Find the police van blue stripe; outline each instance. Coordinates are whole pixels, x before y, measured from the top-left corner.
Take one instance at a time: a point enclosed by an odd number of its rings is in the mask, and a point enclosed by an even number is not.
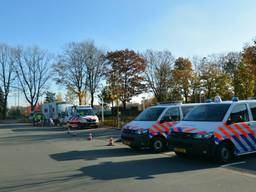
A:
[[[252,152],[253,151],[255,150],[255,148],[252,144],[248,139],[248,137],[247,139],[244,135],[240,135],[246,143],[250,146]]]
[[[256,145],[256,138],[250,133],[248,133],[249,137],[255,142]]]
[[[183,132],[181,128],[179,127],[177,128],[179,132]]]
[[[236,136],[232,136],[232,137],[244,150],[244,151],[248,152],[248,150],[244,145]]]

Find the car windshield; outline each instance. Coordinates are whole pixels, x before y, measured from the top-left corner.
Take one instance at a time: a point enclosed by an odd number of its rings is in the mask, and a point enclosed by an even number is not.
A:
[[[183,120],[186,121],[222,121],[226,113],[230,106],[230,104],[207,104],[205,105],[201,105],[196,107],[190,111],[187,115]]]
[[[91,115],[95,115],[94,111],[91,109],[78,109],[77,112],[80,116],[86,116]]]
[[[149,108],[144,111],[138,115],[136,119],[134,120],[137,121],[156,121],[162,113],[165,108],[163,107],[152,107],[154,108]]]

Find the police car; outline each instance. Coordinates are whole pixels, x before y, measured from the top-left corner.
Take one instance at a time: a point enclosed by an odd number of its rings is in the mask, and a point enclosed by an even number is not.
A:
[[[220,98],[216,96],[216,102],[204,104],[196,107],[188,113],[186,117],[171,130],[171,134],[169,138],[169,142],[174,148],[175,153],[180,156],[186,156],[191,154],[202,155],[216,158],[220,162],[229,162],[235,156],[256,152],[256,100],[244,100],[238,101],[238,98],[235,98],[231,101],[222,102]]]
[[[122,130],[121,138],[123,143],[135,149],[142,148],[151,148],[155,152],[160,152],[167,148],[167,141],[170,133],[170,129],[178,122],[194,107],[199,104],[192,104],[170,103],[168,104],[161,104],[148,108],[141,113],[140,113],[138,117],[124,126]]]

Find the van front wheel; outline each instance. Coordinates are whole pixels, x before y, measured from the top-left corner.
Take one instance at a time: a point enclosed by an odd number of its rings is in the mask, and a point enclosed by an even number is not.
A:
[[[225,143],[221,143],[218,147],[216,153],[217,161],[221,163],[226,163],[230,162],[233,158],[234,154],[234,148],[229,143],[223,142]]]
[[[156,137],[155,139],[154,137],[151,143],[151,150],[156,153],[158,153],[164,151],[166,148],[166,143],[165,139],[164,139],[160,137]]]

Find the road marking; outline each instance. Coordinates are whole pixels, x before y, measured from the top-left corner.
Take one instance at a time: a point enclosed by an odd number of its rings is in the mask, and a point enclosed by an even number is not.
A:
[[[256,175],[252,173],[246,172],[241,171],[243,170],[236,170],[228,168],[223,168],[225,169],[225,173],[229,172],[230,173],[239,174],[237,175],[245,176],[249,177],[256,178]],[[222,167],[220,167],[219,169],[220,171]]]
[[[225,167],[227,167],[237,165],[246,163],[246,161],[243,161],[239,162],[231,163],[222,165],[220,166],[224,168]]]
[[[220,166],[215,169],[216,170],[223,172],[223,174],[229,174],[227,173],[236,174],[242,176],[250,177],[252,178],[256,178],[256,174],[254,173],[248,172],[244,169],[243,168],[239,169],[241,168],[232,167],[233,165],[237,165],[247,163],[246,161],[242,161],[233,163],[227,164],[225,164]]]

